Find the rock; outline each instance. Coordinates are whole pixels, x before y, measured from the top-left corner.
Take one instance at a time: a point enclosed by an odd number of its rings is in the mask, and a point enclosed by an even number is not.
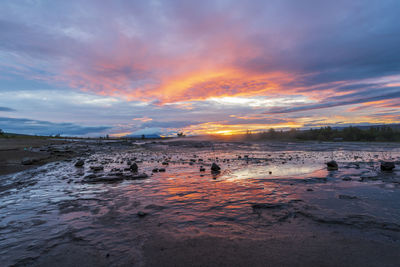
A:
[[[103,176],[105,177],[100,176],[96,176],[88,175],[82,181],[82,182],[87,183],[95,183],[104,182],[109,183],[118,182],[124,179],[120,176]]]
[[[357,199],[357,197],[355,196],[343,195],[339,195],[338,198],[340,199],[344,199],[348,200]]]
[[[136,172],[134,173],[138,172],[138,165],[136,163],[132,163],[134,164],[130,165],[130,168],[129,168],[131,172]]]
[[[308,188],[307,191],[311,192],[314,191],[312,188]]]
[[[380,167],[382,171],[392,171],[395,167],[395,166],[394,162],[381,162],[381,166]]]
[[[211,167],[211,171],[215,172],[219,172],[221,170],[220,166],[219,166],[215,163],[213,163]]]
[[[129,176],[125,176],[125,179],[135,180],[139,179],[143,179],[148,178],[148,175],[145,173],[140,173],[142,174],[131,175]]]
[[[82,167],[84,164],[85,163],[84,160],[78,160],[75,164],[74,166],[77,167]]]
[[[161,172],[165,172],[167,170],[164,168],[159,168],[158,171]]]
[[[29,158],[24,158],[21,160],[21,164],[24,165],[31,165],[35,163],[36,161],[35,159]]]
[[[334,170],[338,170],[338,165],[336,161],[333,160],[326,163],[327,164],[327,168],[329,171]]]
[[[162,162],[162,165],[169,165],[169,163],[167,162]]]
[[[202,165],[200,168],[200,172],[204,172],[206,170]]]
[[[158,172],[160,170],[157,168],[155,168],[151,171],[154,173]]]
[[[102,166],[92,166],[90,167],[92,171],[96,171],[95,172],[104,170],[104,167]]]
[[[85,175],[84,179],[92,179],[97,177],[97,175],[93,174],[91,174],[86,176]]]
[[[344,181],[350,181],[353,179],[350,177],[345,177],[341,179]]]
[[[138,217],[144,217],[148,214],[142,211],[138,211],[137,214]]]

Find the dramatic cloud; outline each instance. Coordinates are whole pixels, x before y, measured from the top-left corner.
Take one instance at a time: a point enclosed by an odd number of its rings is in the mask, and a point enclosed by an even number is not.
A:
[[[384,115],[390,109],[399,110],[400,86],[400,24],[398,20],[400,2],[395,0],[376,0],[332,1],[310,0],[235,1],[223,0],[188,1],[184,0],[114,1],[19,1],[5,0],[0,3],[2,14],[0,21],[0,95],[0,104],[16,110],[15,117],[94,125],[111,125],[110,134],[135,133],[154,130],[161,134],[168,134],[181,129],[193,133],[202,133],[214,130],[232,132],[245,131],[247,127],[257,130],[272,127],[302,127],[312,121],[321,120],[321,125],[343,122],[350,123],[363,122],[396,123],[396,117]],[[260,116],[257,120],[246,120],[237,118]]]
[[[97,133],[102,132],[109,129],[110,127],[103,126],[101,127],[86,127],[69,123],[54,123],[46,121],[33,120],[27,119],[18,119],[12,118],[0,117],[0,129],[6,132],[15,133],[25,134],[46,135],[57,135],[55,134],[77,136],[86,135],[92,133]]]

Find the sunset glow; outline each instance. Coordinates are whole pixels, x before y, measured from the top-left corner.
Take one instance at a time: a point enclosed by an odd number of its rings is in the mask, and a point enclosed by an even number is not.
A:
[[[393,0],[383,3],[376,1],[329,2],[309,1],[303,3],[292,1],[202,1],[144,1],[103,3],[72,1],[55,4],[38,1],[4,1],[0,4],[2,12],[0,23],[0,128],[13,132],[86,136],[110,135],[115,137],[148,135],[173,136],[181,130],[189,135],[208,134],[232,135],[252,131],[266,131],[271,128],[279,129],[396,123],[400,123],[400,27],[398,21],[399,4]],[[318,18],[317,24],[312,18]]]

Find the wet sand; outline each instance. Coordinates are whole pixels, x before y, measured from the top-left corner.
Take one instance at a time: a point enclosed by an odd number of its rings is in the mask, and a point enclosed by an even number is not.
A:
[[[29,169],[33,167],[42,165],[53,161],[60,160],[74,156],[61,152],[57,154],[53,152],[51,148],[69,143],[62,140],[42,138],[19,137],[17,138],[0,138],[0,175],[3,175],[17,172]],[[25,165],[21,163],[25,158],[33,160],[32,164],[27,164]]]
[[[333,143],[221,143],[211,142],[172,141],[168,142],[117,142],[64,144],[69,150],[82,151],[78,157],[51,163],[18,173],[0,176],[0,251],[0,256],[6,266],[245,266],[397,266],[400,261],[400,197],[399,144]],[[390,160],[398,164],[393,172],[382,172],[379,168],[379,160]],[[141,173],[148,173],[148,178],[136,179],[130,168],[135,162]],[[327,171],[325,162],[334,158],[339,164],[339,171]],[[219,173],[211,173],[211,163],[217,163],[223,170]],[[82,167],[74,167],[79,158],[85,160]],[[202,165],[206,171],[199,171]]]

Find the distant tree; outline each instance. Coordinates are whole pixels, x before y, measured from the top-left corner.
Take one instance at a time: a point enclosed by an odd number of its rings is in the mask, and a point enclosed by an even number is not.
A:
[[[105,138],[108,139],[109,139],[109,135],[107,134]]]
[[[275,139],[277,135],[276,131],[272,128],[268,130],[268,137],[271,139]]]
[[[0,135],[3,135],[4,133],[4,132],[1,128],[0,130]]]
[[[145,139],[145,135],[143,134],[142,133],[141,139]]]
[[[182,132],[178,132],[177,135],[177,137],[185,137],[184,133]]]

